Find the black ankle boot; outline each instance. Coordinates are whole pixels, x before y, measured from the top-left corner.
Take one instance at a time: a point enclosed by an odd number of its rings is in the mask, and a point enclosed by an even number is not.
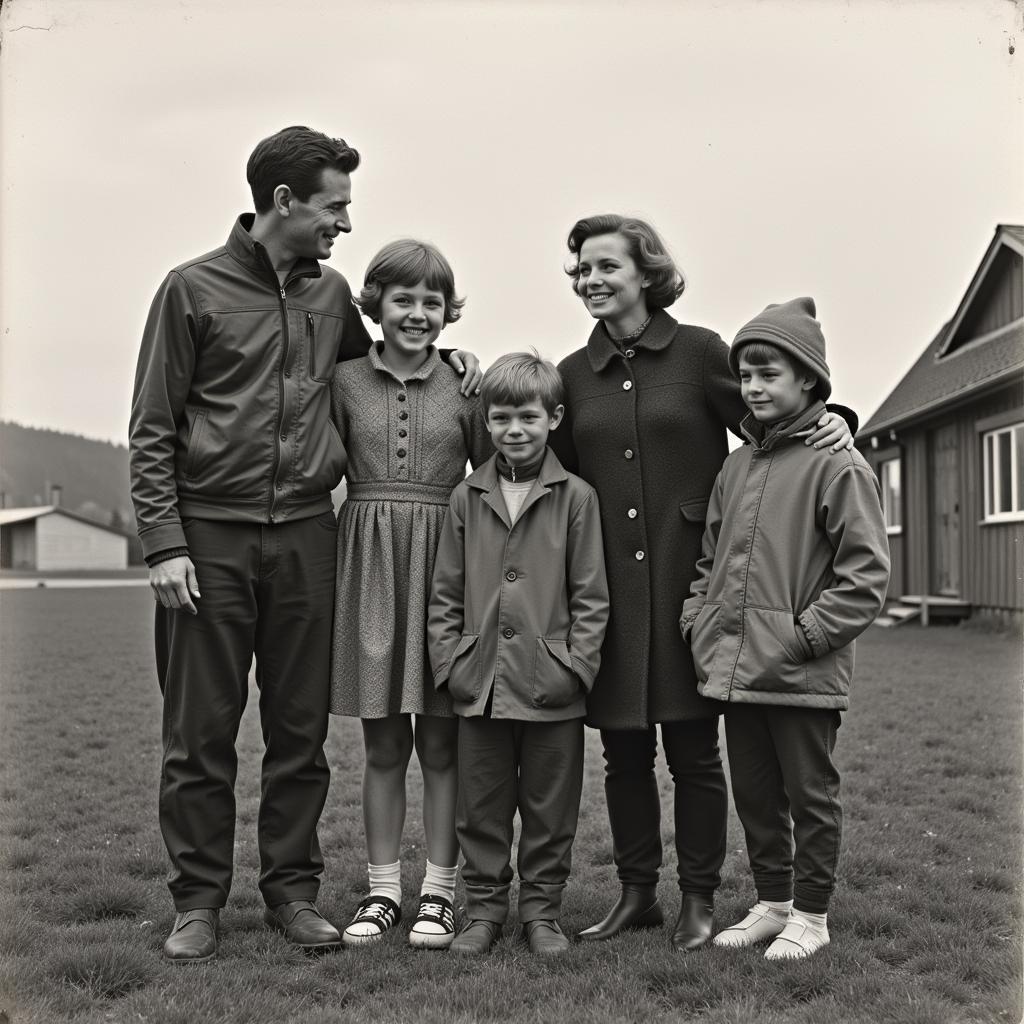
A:
[[[682,894],[682,903],[677,921],[671,938],[672,946],[679,952],[689,952],[699,949],[708,944],[712,931],[713,909],[713,898],[707,895],[687,892]]]
[[[624,930],[659,927],[663,922],[663,915],[658,899],[655,885],[639,885],[623,884],[620,897],[605,918],[597,924],[580,932],[577,937],[582,941],[602,941],[611,938]]]

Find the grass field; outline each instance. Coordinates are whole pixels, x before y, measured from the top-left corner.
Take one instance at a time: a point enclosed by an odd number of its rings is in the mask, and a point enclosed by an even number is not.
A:
[[[666,930],[576,948],[557,962],[537,962],[510,929],[491,958],[468,963],[441,953],[415,952],[398,935],[375,948],[308,959],[262,927],[256,876],[255,822],[260,741],[253,700],[240,734],[239,813],[234,890],[222,918],[220,957],[211,965],[175,969],[159,952],[173,917],[155,811],[159,755],[159,700],[150,653],[151,596],[142,588],[4,592],[0,603],[0,1023],[138,1021],[156,1024],[297,1022],[649,1021],[939,1024],[1021,1020],[1022,707],[1019,639],[961,628],[872,630],[859,646],[853,707],[840,732],[838,751],[846,813],[845,852],[829,922],[833,944],[808,963],[767,964],[757,951],[707,950],[685,958],[671,953]],[[334,719],[328,750],[334,779],[320,834],[327,862],[319,906],[336,923],[348,917],[365,886],[359,791],[361,749],[357,722]],[[590,735],[583,811],[563,924],[573,932],[599,918],[616,893],[595,737]],[[720,926],[741,915],[753,898],[738,825],[733,817],[717,919]],[[407,910],[413,903],[424,859],[422,830],[413,798],[403,854]],[[661,895],[671,918],[678,907],[669,822]]]

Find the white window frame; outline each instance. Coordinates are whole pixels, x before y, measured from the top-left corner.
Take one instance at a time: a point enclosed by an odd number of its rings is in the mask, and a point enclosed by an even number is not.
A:
[[[902,533],[902,485],[901,460],[898,456],[881,460],[878,465],[878,473],[882,496],[882,505],[887,535],[898,535]],[[889,506],[888,496],[894,493],[896,497],[896,508],[892,510]],[[893,489],[890,479],[895,469],[896,485]]]
[[[982,433],[983,493],[983,523],[1024,521],[1024,481],[1018,472],[1017,431],[1024,428],[1024,420]],[[1011,511],[994,511],[1002,504],[1001,481],[998,473],[993,474],[993,459],[996,448],[996,438],[1003,434],[1008,434],[1010,439],[1011,495]]]

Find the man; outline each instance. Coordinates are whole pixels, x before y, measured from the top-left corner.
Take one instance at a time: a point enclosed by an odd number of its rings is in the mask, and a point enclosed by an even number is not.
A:
[[[350,231],[351,174],[360,164],[356,149],[307,128],[294,126],[259,143],[246,166],[256,212],[238,217],[225,246],[171,270],[152,303],[138,361],[130,429],[132,491],[140,537],[157,603],[155,636],[158,677],[164,700],[160,824],[173,869],[168,883],[178,914],[163,951],[175,963],[201,962],[216,956],[219,909],[225,905],[231,882],[235,815],[236,735],[246,699],[248,670],[255,654],[265,752],[258,828],[265,921],[305,950],[335,947],[341,938],[315,906],[323,864],[316,833],[330,775],[323,749],[328,719],[329,656],[335,573],[335,525],[330,493],[345,469],[346,453],[330,421],[330,381],[336,362],[365,355],[371,343],[343,276],[317,262],[329,256],[336,236]],[[456,351],[450,359],[465,375],[466,394],[480,379],[474,356]]]

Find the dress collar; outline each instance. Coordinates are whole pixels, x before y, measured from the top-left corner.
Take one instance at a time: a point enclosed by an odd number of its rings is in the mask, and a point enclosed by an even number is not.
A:
[[[416,380],[424,380],[430,376],[441,361],[438,350],[432,344],[429,348],[427,358],[419,368],[404,379],[397,376],[391,368],[384,363],[381,357],[381,352],[383,348],[383,341],[377,339],[371,346],[368,355],[371,366],[375,369],[389,376],[401,384]]]

